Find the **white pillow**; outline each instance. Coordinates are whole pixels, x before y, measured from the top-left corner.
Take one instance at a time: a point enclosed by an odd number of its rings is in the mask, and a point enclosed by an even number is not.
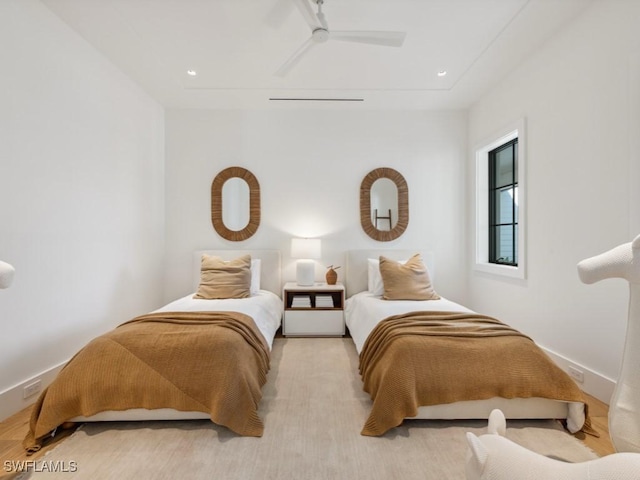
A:
[[[368,291],[377,296],[382,296],[384,293],[384,285],[380,271],[379,266],[379,259],[372,259],[367,259],[368,271]],[[408,260],[402,260],[397,263],[405,264]]]
[[[377,296],[382,296],[384,292],[384,286],[382,281],[382,277],[380,273],[379,266],[379,259],[367,259],[368,269],[368,291],[373,294]]]
[[[250,294],[255,295],[259,292],[260,288],[261,266],[261,259],[252,259],[250,269],[251,275]]]

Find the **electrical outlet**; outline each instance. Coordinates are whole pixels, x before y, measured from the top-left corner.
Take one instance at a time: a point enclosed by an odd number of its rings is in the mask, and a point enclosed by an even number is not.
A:
[[[568,372],[571,377],[575,380],[580,383],[584,383],[584,372],[576,367],[569,364],[568,368]]]
[[[23,392],[23,398],[25,399],[39,392],[40,392],[42,384],[40,378],[32,383],[24,387]]]

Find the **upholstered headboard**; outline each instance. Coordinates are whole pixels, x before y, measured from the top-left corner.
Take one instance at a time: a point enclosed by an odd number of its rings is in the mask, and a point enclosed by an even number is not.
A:
[[[261,259],[261,272],[260,287],[261,289],[270,291],[280,296],[282,295],[281,270],[281,258],[280,251],[276,250],[202,250],[194,252],[193,257],[193,280],[194,292],[197,288],[200,281],[201,258],[203,254],[217,256],[225,260],[230,260],[247,254],[251,255],[252,259]]]
[[[348,297],[368,289],[368,280],[367,259],[371,258],[377,259],[382,255],[393,260],[399,261],[406,260],[415,254],[420,253],[427,267],[432,283],[434,280],[433,253],[419,250],[349,250],[347,256],[345,278],[345,283],[346,293]]]

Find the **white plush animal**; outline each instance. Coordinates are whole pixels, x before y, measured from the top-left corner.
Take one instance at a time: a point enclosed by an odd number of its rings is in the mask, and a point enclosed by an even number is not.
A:
[[[531,451],[505,438],[506,422],[503,413],[499,410],[494,410],[489,417],[488,433],[479,437],[470,432],[466,434],[470,449],[466,469],[466,480],[640,480],[640,454],[630,453],[618,453],[585,462],[571,463],[549,458]]]
[[[629,282],[630,294],[626,335],[621,368],[609,407],[609,431],[613,445],[618,452],[640,452],[640,261],[640,234],[631,242],[619,246],[599,255],[584,260],[578,263],[578,273],[583,282],[589,284],[608,278],[622,278]]]

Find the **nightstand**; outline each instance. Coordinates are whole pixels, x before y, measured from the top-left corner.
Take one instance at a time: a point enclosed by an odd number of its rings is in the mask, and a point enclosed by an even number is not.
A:
[[[287,336],[343,336],[345,332],[344,309],[345,288],[340,282],[335,285],[328,285],[324,283],[317,283],[311,286],[300,286],[293,282],[289,282],[284,285],[283,291],[284,307],[283,334]]]

